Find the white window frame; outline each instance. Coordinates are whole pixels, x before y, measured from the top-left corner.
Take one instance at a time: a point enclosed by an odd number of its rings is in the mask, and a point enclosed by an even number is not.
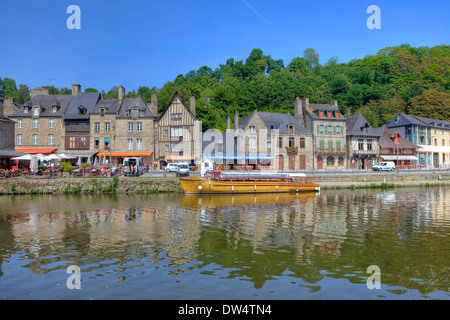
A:
[[[22,145],[22,134],[17,134],[16,140],[16,144],[18,145]]]
[[[127,150],[133,150],[133,139],[129,138],[128,140],[127,138]]]
[[[136,131],[141,132],[142,132],[142,122],[136,122]]]
[[[54,145],[54,136],[53,134],[49,134],[48,137],[48,145]]]
[[[23,119],[18,119],[17,126],[19,128],[23,128]]]
[[[32,137],[32,145],[38,145],[38,134],[33,134]]]
[[[257,144],[256,141],[256,137],[249,137],[249,149],[256,149]]]
[[[136,140],[136,150],[142,150],[142,145],[143,147],[142,143],[142,139],[140,138],[139,138],[137,139]]]
[[[133,132],[134,126],[133,122],[128,122],[128,132]]]
[[[181,126],[173,126],[175,127],[171,127],[171,137],[178,137],[183,136],[183,127]]]
[[[54,128],[55,126],[55,119],[53,118],[49,118],[49,128]]]
[[[39,119],[35,118],[33,120],[33,128],[39,128]]]

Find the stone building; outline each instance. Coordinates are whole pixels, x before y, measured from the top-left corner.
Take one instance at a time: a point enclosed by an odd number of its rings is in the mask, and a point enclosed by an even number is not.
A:
[[[15,121],[15,147],[18,151],[22,151],[28,153],[38,153],[47,154],[59,152],[64,148],[61,138],[63,130],[63,122],[62,118],[72,98],[70,95],[49,95],[48,89],[41,89],[33,90],[31,99],[22,106],[18,107],[17,111],[8,116]]]
[[[0,99],[0,169],[10,169],[10,159],[13,157],[22,155],[23,153],[14,150],[15,146],[15,122],[8,118],[4,116],[3,111],[4,99]]]
[[[450,122],[448,121],[437,120],[404,114],[398,114],[387,126],[390,130],[394,130],[398,132],[407,140],[421,147],[415,155],[417,159],[414,164],[427,168],[446,168],[450,167]]]
[[[177,91],[167,106],[158,116],[156,120],[156,134],[155,139],[156,143],[155,154],[155,159],[158,163],[158,168],[163,168],[169,162],[178,162],[182,161],[190,163],[192,165],[199,165],[201,158],[201,124],[196,117],[195,104],[195,98],[191,96],[189,108],[185,103]]]
[[[91,141],[93,144],[93,149],[101,151],[96,156],[103,157],[112,157],[112,163],[116,165],[122,164],[125,157],[142,157],[143,161],[151,166],[155,150],[155,116],[152,111],[150,106],[139,96],[136,98],[125,98],[125,89],[121,84],[119,87],[119,99],[115,100],[100,100],[97,105],[95,110],[91,115]]]
[[[346,137],[346,120],[339,110],[337,101],[332,101],[327,104],[310,104],[308,98],[302,99],[297,98],[295,101],[295,116],[309,131],[313,133],[314,159],[313,170],[325,170],[347,169],[347,157],[348,153]]]
[[[381,161],[393,161],[396,165],[397,168],[408,167],[412,166],[418,159],[415,155],[421,148],[420,146],[411,142],[403,137],[400,132],[392,129],[387,128],[387,126],[382,126],[382,133],[379,142],[380,157]]]
[[[363,116],[361,113],[349,116],[346,119],[347,146],[349,151],[348,155],[349,169],[363,169],[368,170],[372,169],[372,165],[377,161],[379,152],[379,146],[378,142],[382,132],[382,128],[372,128]]]
[[[251,165],[254,167],[263,166],[268,166],[276,170],[311,170],[313,163],[313,135],[311,131],[307,130],[297,118],[289,114],[264,112],[255,111],[241,120],[239,120],[236,112],[235,117],[235,129],[240,128],[236,134],[238,153],[243,154],[246,165]]]
[[[100,101],[101,97],[100,93],[96,92],[81,92],[81,86],[78,84],[72,84],[72,96],[68,105],[62,117],[63,121],[63,127],[61,135],[62,141],[62,152],[75,157],[87,158],[86,159],[93,156],[98,151],[94,150],[91,150],[91,141],[90,118],[91,114],[95,111],[98,102]]]

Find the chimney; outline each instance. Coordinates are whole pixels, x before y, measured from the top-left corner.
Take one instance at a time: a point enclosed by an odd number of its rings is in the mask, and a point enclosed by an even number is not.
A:
[[[196,97],[192,96],[190,98],[190,108],[191,112],[195,115],[193,116],[196,116],[195,99],[195,98]]]
[[[234,127],[235,133],[239,128],[239,117],[237,109],[234,114]]]
[[[330,102],[331,107],[335,109],[338,109],[338,102],[335,100],[334,100]]]
[[[158,115],[158,95],[157,93],[153,93],[151,96],[152,113],[156,116]]]
[[[49,90],[48,88],[44,88],[40,87],[36,89],[31,89],[30,96],[31,94],[31,98],[32,98],[37,95],[49,95]]]
[[[303,98],[302,101],[302,106],[304,110],[308,108],[309,108],[309,98]]]
[[[301,123],[303,123],[303,110],[302,101],[298,96],[294,102],[295,110],[295,112],[294,117]]]
[[[125,89],[120,83],[118,90],[118,98],[121,102],[125,97]]]
[[[72,84],[72,95],[74,96],[78,95],[81,91],[81,85],[79,84]]]
[[[230,129],[230,116],[227,116],[226,121],[226,131],[227,133]]]

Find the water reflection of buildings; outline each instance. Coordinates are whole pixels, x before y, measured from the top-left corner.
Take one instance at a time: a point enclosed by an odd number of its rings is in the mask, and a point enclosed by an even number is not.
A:
[[[86,271],[96,270],[96,274],[101,274],[103,268],[111,268],[118,273],[134,268],[136,264],[126,262],[139,260],[154,265],[154,269],[168,267],[168,273],[174,275],[210,264],[220,265],[224,268],[239,269],[235,273],[249,277],[255,284],[262,285],[267,277],[266,263],[272,275],[281,275],[288,269],[300,276],[309,272],[301,266],[315,265],[314,282],[324,276],[318,272],[331,267],[323,261],[337,260],[345,254],[346,261],[354,256],[344,248],[359,245],[369,247],[378,239],[372,235],[377,232],[390,234],[389,238],[402,240],[416,237],[414,233],[424,227],[432,228],[450,220],[450,192],[449,188],[437,189],[422,188],[422,192],[361,190],[351,193],[347,190],[330,191],[314,194],[221,195],[153,196],[87,197],[36,197],[25,200],[20,204],[2,208],[4,213],[0,216],[2,259],[8,254],[19,253],[31,262],[26,266],[37,273],[44,273],[76,264]],[[145,272],[151,272],[152,268],[147,268]]]

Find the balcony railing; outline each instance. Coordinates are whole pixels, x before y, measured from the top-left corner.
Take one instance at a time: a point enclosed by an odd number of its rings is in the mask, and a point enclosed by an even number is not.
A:
[[[331,154],[339,155],[343,155],[348,153],[348,152],[347,148],[316,148],[315,150],[317,154],[328,154],[333,155]]]

